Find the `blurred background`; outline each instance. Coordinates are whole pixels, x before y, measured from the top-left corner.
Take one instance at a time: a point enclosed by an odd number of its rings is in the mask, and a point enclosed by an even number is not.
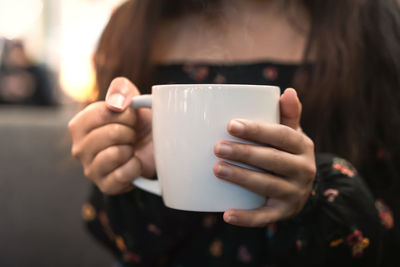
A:
[[[123,0],[0,0],[0,266],[113,266],[113,258],[86,233],[81,214],[81,208],[87,198],[90,184],[83,176],[81,167],[70,155],[71,140],[67,130],[67,124],[70,118],[79,111],[86,102],[96,99],[92,56],[100,35],[114,9],[121,4]]]

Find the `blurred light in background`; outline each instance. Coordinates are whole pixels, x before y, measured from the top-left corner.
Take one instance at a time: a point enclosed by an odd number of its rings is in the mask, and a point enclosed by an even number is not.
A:
[[[62,86],[70,96],[79,101],[91,101],[96,99],[97,95],[95,88],[95,76],[92,61],[93,53],[97,42],[109,18],[114,7],[122,2],[117,0],[63,0],[61,8],[61,30],[62,34],[61,41],[61,67],[60,78]]]
[[[11,39],[19,37],[28,30],[41,14],[43,8],[43,4],[41,0],[0,0],[0,36]]]
[[[23,41],[27,48],[29,56],[35,61],[47,65],[54,73],[59,74],[60,86],[67,95],[80,102],[93,101],[96,97],[94,69],[92,65],[93,54],[100,36],[114,9],[125,0],[0,0],[0,38],[19,39]]]

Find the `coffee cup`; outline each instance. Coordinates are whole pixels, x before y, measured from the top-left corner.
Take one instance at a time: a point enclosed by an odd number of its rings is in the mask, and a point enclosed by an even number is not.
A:
[[[132,99],[132,108],[152,108],[152,133],[156,171],[158,180],[153,180],[141,177],[134,180],[132,184],[144,190],[161,196],[166,206],[175,209],[191,211],[220,212],[230,209],[254,209],[261,206],[266,202],[264,197],[239,186],[217,178],[213,172],[213,167],[219,160],[214,153],[214,145],[221,140],[229,140],[246,143],[250,143],[232,136],[227,132],[227,126],[230,120],[237,118],[262,121],[273,123],[279,123],[279,106],[280,88],[275,86],[253,85],[215,84],[170,84],[152,86],[152,94],[137,96]],[[232,162],[236,164],[248,168],[252,167]]]

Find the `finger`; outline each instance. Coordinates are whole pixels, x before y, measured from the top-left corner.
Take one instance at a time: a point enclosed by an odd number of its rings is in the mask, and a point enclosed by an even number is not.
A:
[[[304,137],[302,133],[284,125],[274,123],[270,123],[262,121],[257,121],[241,119],[234,119],[229,122],[228,127],[228,132],[232,135],[244,139],[255,142],[260,144],[272,146],[281,150],[296,154],[300,154],[305,150],[304,143]]]
[[[262,196],[282,199],[290,197],[297,194],[297,187],[293,184],[279,177],[272,174],[267,173],[263,173],[238,166],[221,161],[219,161],[214,165],[213,170],[214,173],[217,177],[235,184],[245,188]]]
[[[136,139],[136,132],[130,127],[121,124],[113,123],[95,129],[85,136],[81,142],[74,144],[73,149],[73,155],[80,159],[83,164],[89,164],[93,159],[97,153],[105,149],[110,146],[117,145],[133,145]]]
[[[80,140],[84,136],[94,129],[105,125],[111,123],[117,123],[132,127],[136,122],[136,115],[134,109],[126,109],[124,112],[118,113],[110,111],[106,106],[104,102],[95,102],[87,107],[82,111],[80,112],[70,121],[68,126],[72,136],[73,140]]]
[[[267,171],[286,177],[290,177],[296,175],[298,172],[306,167],[302,160],[296,155],[270,147],[227,141],[220,141],[215,145],[214,150],[217,157],[224,159],[242,163]]]
[[[292,128],[296,130],[300,128],[300,122],[302,106],[298,98],[296,91],[292,88],[287,88],[281,96],[280,99],[280,118],[281,124],[285,125]]]
[[[126,145],[121,145],[117,146],[111,146],[98,153],[89,166],[85,170],[85,175],[89,178],[97,183],[104,178],[110,173],[114,170],[126,163],[134,154],[134,150],[132,146]]]
[[[276,222],[285,218],[284,211],[278,206],[264,206],[258,209],[250,210],[240,210],[232,209],[225,212],[223,216],[224,221],[230,224],[238,226],[251,227],[264,227],[271,223]]]
[[[120,112],[127,109],[131,102],[133,96],[141,94],[140,93],[136,86],[132,83],[126,78],[122,77],[118,77],[113,80],[110,85],[107,92],[106,99],[106,103],[108,108],[113,111]]]
[[[131,157],[126,163],[119,167],[114,170],[98,183],[97,184],[101,191],[106,194],[111,195],[118,194],[127,190],[133,188],[132,181],[136,178],[140,176],[142,167],[140,161],[135,157]]]

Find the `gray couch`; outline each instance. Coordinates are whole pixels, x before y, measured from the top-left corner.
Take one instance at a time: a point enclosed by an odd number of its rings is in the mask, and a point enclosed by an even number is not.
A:
[[[88,235],[81,219],[81,206],[87,198],[89,183],[83,176],[81,168],[77,161],[70,156],[70,145],[71,141],[67,129],[67,122],[77,111],[76,107],[41,108],[11,107],[0,107],[0,266],[12,267],[39,266],[113,266],[113,260],[109,253],[99,245]]]

